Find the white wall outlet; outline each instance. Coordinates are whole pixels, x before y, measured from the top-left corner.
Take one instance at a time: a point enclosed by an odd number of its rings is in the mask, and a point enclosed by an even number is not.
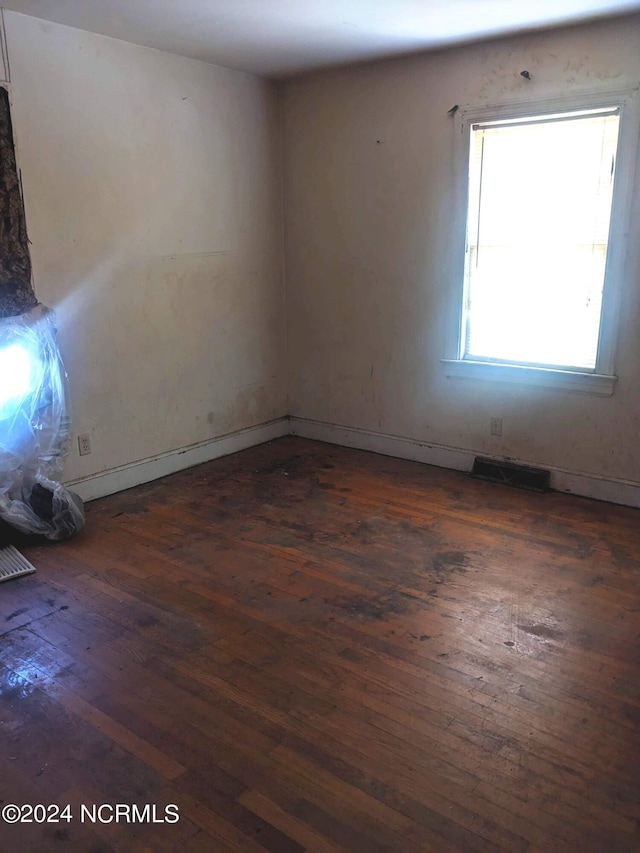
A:
[[[91,454],[91,442],[89,434],[82,434],[78,435],[78,439],[79,455],[82,456]]]
[[[490,418],[490,435],[495,436],[502,436],[503,422],[503,418]]]

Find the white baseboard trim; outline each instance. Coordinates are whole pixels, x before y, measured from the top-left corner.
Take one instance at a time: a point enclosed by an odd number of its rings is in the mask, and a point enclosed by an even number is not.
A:
[[[640,484],[616,479],[608,479],[598,476],[572,472],[551,468],[551,485],[555,490],[631,507],[640,508]]]
[[[86,502],[137,486],[185,469],[289,434],[289,417],[283,417],[278,419],[175,450],[71,481],[65,483]]]
[[[292,416],[290,420],[290,431],[293,435],[373,452],[385,455],[461,471],[471,471],[475,455],[488,455],[465,449],[455,448],[437,444],[430,444],[407,438],[340,426]],[[510,458],[512,462],[546,468],[551,471],[551,485],[554,490],[619,504],[640,508],[640,484],[618,479],[610,479],[595,475],[555,468],[540,462]]]
[[[394,457],[461,471],[471,471],[476,451],[423,442],[408,438],[341,426],[298,417],[283,417],[278,419],[112,469],[65,483],[86,502],[137,486],[202,463],[290,434]],[[640,484],[628,481],[550,467],[542,463],[529,460],[511,459],[513,462],[547,468],[551,473],[551,485],[554,490],[619,504],[640,508]]]
[[[373,452],[385,455],[462,471],[471,471],[475,454],[470,451],[453,449],[449,447],[421,442],[411,439],[354,428],[349,428],[318,421],[295,417],[290,417],[290,430],[293,435]]]

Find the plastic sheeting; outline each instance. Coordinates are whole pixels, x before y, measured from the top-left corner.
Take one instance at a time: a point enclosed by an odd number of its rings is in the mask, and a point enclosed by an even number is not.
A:
[[[0,319],[0,518],[24,533],[42,535],[53,540],[67,539],[84,526],[84,512],[81,499],[60,482],[70,443],[70,422],[67,405],[67,378],[57,345],[52,311],[40,305],[27,313],[14,317]]]

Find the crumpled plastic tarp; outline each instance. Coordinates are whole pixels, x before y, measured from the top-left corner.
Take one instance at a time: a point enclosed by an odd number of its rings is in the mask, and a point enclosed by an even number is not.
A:
[[[17,317],[0,318],[0,518],[23,533],[43,535],[50,540],[67,539],[84,526],[84,512],[81,499],[61,483],[64,462],[70,447],[70,420],[67,407],[68,395],[66,374],[57,345],[53,311],[41,305]]]

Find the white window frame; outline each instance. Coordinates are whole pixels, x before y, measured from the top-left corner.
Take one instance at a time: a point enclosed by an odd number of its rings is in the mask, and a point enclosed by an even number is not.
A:
[[[600,92],[501,105],[466,106],[454,114],[455,136],[455,180],[456,216],[453,225],[456,257],[453,269],[455,280],[452,290],[455,301],[455,326],[452,318],[446,355],[442,360],[448,377],[532,384],[609,396],[613,393],[615,384],[615,356],[622,284],[624,273],[638,140],[638,128],[640,115],[638,89]],[[471,360],[463,357],[464,337],[465,268],[471,126],[476,123],[608,107],[619,107],[620,118],[616,167],[603,295],[597,362],[594,371],[571,370]]]

